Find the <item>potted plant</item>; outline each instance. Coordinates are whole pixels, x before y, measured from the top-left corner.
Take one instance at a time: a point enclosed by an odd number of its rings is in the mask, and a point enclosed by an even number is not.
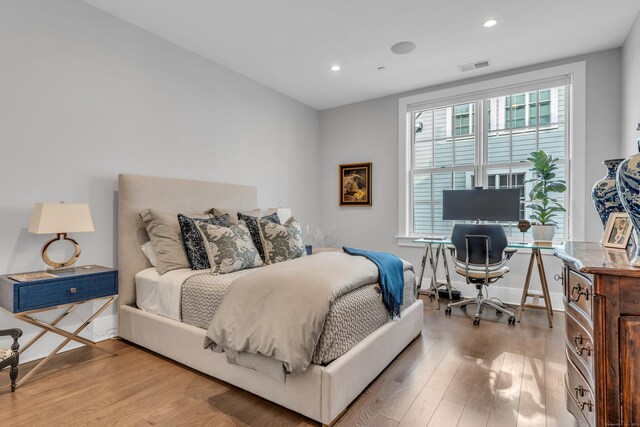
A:
[[[526,159],[532,163],[533,178],[527,181],[534,183],[529,195],[531,204],[526,206],[534,211],[529,217],[533,222],[532,229],[533,241],[552,242],[556,225],[553,220],[559,212],[565,212],[566,210],[556,199],[550,196],[551,193],[562,193],[566,191],[566,185],[564,181],[556,178],[557,164],[558,159],[546,153],[542,150],[531,153],[531,157]]]

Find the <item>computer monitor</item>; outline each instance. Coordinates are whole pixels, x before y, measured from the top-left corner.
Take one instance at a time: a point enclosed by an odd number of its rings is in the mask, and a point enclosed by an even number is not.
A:
[[[443,190],[443,220],[474,220],[497,221],[516,221],[520,220],[520,189],[475,189],[471,190]]]

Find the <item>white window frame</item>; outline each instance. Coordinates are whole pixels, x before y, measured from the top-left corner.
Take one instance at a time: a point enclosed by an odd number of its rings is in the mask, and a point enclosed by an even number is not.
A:
[[[525,91],[548,88],[560,79],[571,78],[571,89],[567,100],[569,112],[568,142],[566,165],[569,187],[566,201],[570,215],[568,219],[568,239],[583,241],[586,234],[586,225],[585,214],[587,210],[586,183],[586,63],[582,61],[483,81],[401,98],[399,100],[399,166],[398,229],[397,240],[399,246],[420,246],[411,242],[420,235],[411,233],[411,182],[412,140],[408,130],[412,128],[413,119],[412,112],[421,109],[426,109],[468,102]]]

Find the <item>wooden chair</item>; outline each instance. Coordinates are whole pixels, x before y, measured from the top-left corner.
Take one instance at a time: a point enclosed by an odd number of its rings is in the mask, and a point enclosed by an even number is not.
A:
[[[18,374],[19,354],[19,347],[18,338],[22,336],[22,331],[19,329],[9,329],[5,330],[0,330],[0,336],[11,336],[13,339],[13,343],[10,349],[4,349],[0,348],[0,370],[4,369],[5,367],[10,366],[11,392],[14,392],[16,387],[16,382]]]

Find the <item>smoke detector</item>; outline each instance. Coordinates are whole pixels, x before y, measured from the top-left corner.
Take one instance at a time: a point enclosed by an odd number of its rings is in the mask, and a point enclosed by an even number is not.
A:
[[[482,60],[476,62],[457,66],[461,72],[464,72],[473,70],[478,69],[485,68],[490,66],[490,61],[488,60]]]

